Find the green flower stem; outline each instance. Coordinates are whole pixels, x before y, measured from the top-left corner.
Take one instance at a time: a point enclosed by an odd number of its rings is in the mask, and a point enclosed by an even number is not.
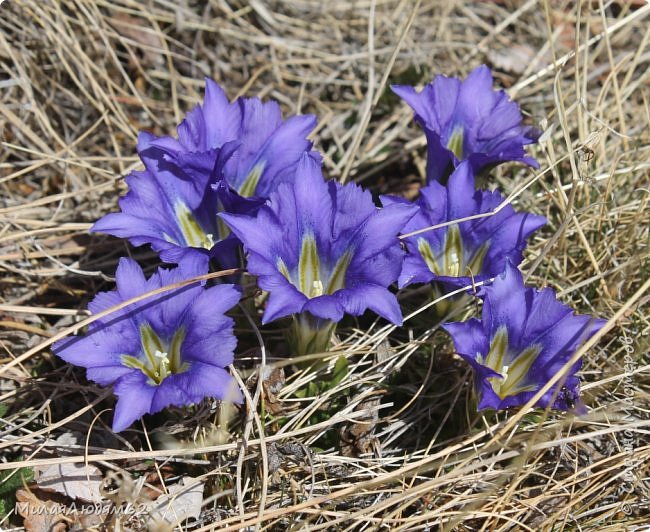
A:
[[[461,293],[444,299],[440,301],[433,306],[433,310],[436,318],[441,322],[454,320],[466,307],[472,300],[471,296],[465,293]],[[432,302],[446,294],[435,281],[431,284],[432,288]]]
[[[299,356],[329,351],[332,337],[336,327],[336,323],[332,321],[315,317],[306,312],[294,315],[292,323],[288,331],[288,341],[291,351],[292,356]]]

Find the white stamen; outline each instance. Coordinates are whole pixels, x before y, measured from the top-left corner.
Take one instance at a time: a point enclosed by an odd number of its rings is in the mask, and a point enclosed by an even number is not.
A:
[[[322,281],[319,279],[317,279],[313,281],[312,285],[311,296],[314,297],[318,297],[323,295],[324,289]]]

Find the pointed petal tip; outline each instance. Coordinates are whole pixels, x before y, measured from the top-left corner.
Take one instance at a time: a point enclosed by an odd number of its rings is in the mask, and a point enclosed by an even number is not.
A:
[[[91,233],[100,233],[111,234],[110,232],[115,229],[115,224],[111,222],[113,222],[116,216],[119,216],[123,213],[119,212],[109,213],[105,215],[95,222],[88,230]]]
[[[473,69],[468,75],[465,79],[465,84],[469,81],[476,83],[477,82],[488,84],[488,81],[491,89],[493,82],[493,77],[492,72],[490,68],[484,64],[481,64]]]

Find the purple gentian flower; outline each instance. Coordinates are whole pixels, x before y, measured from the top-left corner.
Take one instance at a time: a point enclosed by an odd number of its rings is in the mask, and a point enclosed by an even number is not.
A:
[[[135,246],[150,244],[165,262],[176,263],[189,255],[200,258],[207,264],[209,257],[219,257],[222,268],[235,268],[238,264],[236,254],[237,240],[231,236],[228,227],[217,217],[217,213],[225,210],[224,203],[236,212],[246,212],[258,207],[249,200],[240,199],[236,207],[229,203],[230,192],[222,187],[217,190],[213,185],[223,180],[223,166],[238,146],[233,142],[208,152],[194,154],[180,166],[156,158],[156,150],[151,151],[152,134],[140,133],[138,141],[138,150],[145,165],[145,171],[134,171],[125,178],[130,190],[119,201],[121,212],[107,214],[93,225],[90,232],[103,232],[127,239]]]
[[[492,90],[493,79],[489,68],[483,65],[473,70],[464,81],[439,75],[419,93],[411,86],[392,86],[392,90],[414,110],[416,120],[424,129],[428,142],[427,182],[436,181],[445,182],[455,167],[463,160],[469,161],[476,175],[490,166],[507,161],[518,161],[537,168],[538,164],[534,158],[526,156],[524,146],[536,142],[538,134],[531,128],[522,125],[522,116],[516,103],[511,101],[503,90],[497,91]]]
[[[344,314],[361,315],[367,308],[396,324],[401,324],[402,316],[395,296],[387,288],[399,275],[403,254],[397,235],[413,213],[413,206],[395,205],[381,209],[375,207],[370,193],[353,184],[343,186],[333,181],[325,182],[319,165],[307,155],[303,155],[293,183],[281,185],[254,217],[228,214],[220,215],[243,243],[248,256],[248,272],[257,276],[259,287],[269,292],[269,300],[263,318],[264,324],[285,316],[304,313],[326,320],[339,321]]]
[[[224,284],[206,288],[197,283],[145,299],[114,312],[92,323],[86,336],[64,339],[54,345],[53,352],[67,362],[87,368],[87,378],[101,385],[114,385],[114,391],[118,398],[113,421],[113,431],[120,432],[147,413],[155,413],[170,405],[182,406],[199,402],[206,396],[232,402],[242,402],[242,397],[234,379],[224,368],[232,362],[236,339],[233,334],[233,320],[223,314],[238,302],[241,293],[233,286]],[[135,261],[122,257],[116,272],[116,290],[98,293],[88,307],[91,312],[96,313],[153,290],[206,273],[205,263],[197,256],[188,256],[177,268],[170,270],[160,269],[147,280]]]
[[[305,152],[320,162],[320,155],[311,151],[312,143],[305,138],[316,124],[313,115],[295,116],[283,121],[278,103],[272,101],[264,103],[257,98],[239,99],[230,104],[223,90],[209,78],[206,83],[205,103],[192,110],[178,127],[178,138],[156,136],[143,132],[138,136],[138,151],[146,170],[131,173],[126,179],[130,191],[120,201],[121,212],[108,214],[98,221],[90,230],[128,239],[135,246],[150,244],[165,262],[176,263],[188,254],[202,256],[204,260],[215,259],[222,269],[239,266],[238,240],[232,236],[229,229],[217,216],[220,211],[241,214],[254,212],[280,182],[293,180],[298,161]]]
[[[475,385],[479,398],[479,410],[488,408],[501,409],[526,404],[560,369],[573,355],[579,346],[593,335],[605,324],[604,320],[585,315],[575,315],[571,308],[557,301],[553,290],[549,287],[539,291],[524,285],[522,276],[515,266],[508,264],[504,273],[495,279],[492,285],[481,288],[484,301],[481,320],[473,319],[464,322],[448,323],[443,326],[452,337],[458,354],[472,365],[475,372]],[[536,406],[566,410],[574,408],[579,399],[579,381],[575,374],[580,368],[582,361],[577,361],[563,379],[540,399]]]
[[[204,103],[195,107],[177,128],[178,138],[166,137],[152,139],[151,146],[161,149],[169,160],[197,153],[209,152],[235,140],[239,146],[232,158],[226,162],[223,171],[226,181],[240,196],[266,199],[277,187],[279,183],[292,180],[297,163],[306,151],[320,163],[320,155],[316,152],[310,152],[312,144],[306,137],[316,125],[316,118],[312,115],[294,116],[282,121],[280,106],[275,101],[263,102],[258,98],[240,98],[230,103],[224,91],[212,80],[206,78],[206,85]]]
[[[503,272],[507,260],[517,266],[523,259],[522,253],[526,245],[526,239],[546,222],[544,217],[524,212],[517,212],[508,204],[496,214],[486,217],[455,223],[405,238],[408,250],[399,279],[399,286],[403,287],[413,283],[440,282],[448,291],[491,278]],[[475,180],[469,163],[464,160],[452,174],[446,187],[435,181],[421,189],[421,196],[414,203],[420,208],[403,229],[402,233],[407,234],[429,227],[479,214],[491,212],[504,201],[504,197],[496,191],[475,190]],[[404,199],[386,196],[381,199],[385,205],[408,203]]]

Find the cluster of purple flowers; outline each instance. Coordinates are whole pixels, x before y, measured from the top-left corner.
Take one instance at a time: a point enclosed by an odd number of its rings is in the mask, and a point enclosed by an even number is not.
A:
[[[556,300],[551,288],[540,291],[525,287],[518,269],[528,237],[545,223],[544,217],[514,210],[499,192],[477,189],[475,178],[498,163],[515,161],[538,166],[523,148],[537,139],[532,129],[524,127],[518,106],[502,91],[493,91],[490,70],[481,65],[463,81],[439,75],[419,93],[412,87],[392,87],[411,107],[428,140],[427,183],[416,202],[386,195],[376,207],[370,192],[356,185],[324,180],[320,156],[307,138],[317,121],[310,115],[282,119],[278,104],[253,98],[229,102],[221,87],[207,79],[204,103],[190,111],[177,130],[177,138],[140,134],[137,147],[145,169],[127,176],[128,192],[120,201],[121,212],[106,215],[91,229],[127,239],[136,246],[149,244],[165,262],[176,264],[174,269],[160,269],[147,281],[135,262],[123,258],[116,273],[117,290],[98,294],[89,307],[92,312],[104,310],[169,284],[201,276],[213,268],[237,268],[246,254],[246,270],[268,294],[262,324],[290,316],[288,341],[293,356],[328,350],[336,325],[346,314],[359,316],[369,309],[395,325],[402,324],[402,314],[391,284],[405,287],[414,283],[433,283],[439,294],[495,279],[477,295],[484,300],[482,318],[446,324],[459,354],[474,367],[480,408],[504,408],[525,403],[564,365],[579,345],[602,326],[602,321],[576,315]],[[154,413],[169,405],[192,404],[207,396],[240,403],[242,396],[225,367],[232,363],[235,344],[232,320],[224,315],[239,299],[239,290],[232,284],[193,284],[130,304],[93,324],[85,337],[64,340],[55,345],[55,352],[66,361],[89,368],[87,377],[103,385],[114,384],[119,399],[112,428],[121,431],[145,413]],[[578,400],[577,362],[564,380],[541,398],[538,405],[566,409]]]

